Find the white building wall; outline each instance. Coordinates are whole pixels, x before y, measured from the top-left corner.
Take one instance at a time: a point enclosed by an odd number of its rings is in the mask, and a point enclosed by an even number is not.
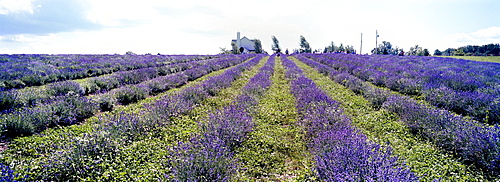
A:
[[[254,46],[254,42],[245,37],[244,37],[240,40],[241,46],[242,47],[248,50],[255,50]]]

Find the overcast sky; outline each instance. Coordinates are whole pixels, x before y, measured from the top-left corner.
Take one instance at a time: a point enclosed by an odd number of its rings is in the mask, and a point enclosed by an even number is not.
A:
[[[173,54],[218,54],[221,46],[231,50],[230,40],[236,38],[236,31],[251,39],[260,39],[264,50],[271,52],[271,35],[276,36],[282,48],[291,50],[299,48],[299,36],[304,36],[313,49],[323,49],[333,41],[337,45],[352,45],[359,53],[361,44],[361,32],[363,36],[362,53],[367,53],[375,47],[375,30],[380,34],[378,42],[386,41],[405,50],[416,45],[429,49],[432,54],[436,48],[442,50],[451,47],[458,47],[468,45],[482,45],[490,43],[500,43],[500,1],[496,0],[325,0],[280,1],[260,0],[241,1],[229,0],[143,0],[139,1],[109,0],[0,0],[0,54],[32,53],[53,54],[63,53],[84,54],[123,54],[128,51],[140,54],[150,53]]]

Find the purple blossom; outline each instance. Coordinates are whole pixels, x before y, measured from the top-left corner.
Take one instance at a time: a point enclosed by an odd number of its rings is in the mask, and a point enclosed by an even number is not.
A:
[[[337,102],[331,99],[309,79],[304,76],[298,69],[295,64],[283,56],[282,58],[284,66],[289,70],[287,76],[292,82],[292,93],[297,99],[297,109],[302,118],[298,123],[307,129],[307,134],[311,139],[310,147],[315,159],[315,170],[320,180],[329,181],[417,181],[418,179],[410,170],[406,165],[397,163],[397,157],[391,157],[392,153],[390,147],[384,148],[374,143],[368,142],[366,136],[351,127],[351,124],[346,116],[342,114],[343,111],[339,107]]]

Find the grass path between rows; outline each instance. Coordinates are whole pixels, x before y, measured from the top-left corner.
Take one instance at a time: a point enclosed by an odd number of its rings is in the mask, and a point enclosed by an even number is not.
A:
[[[288,57],[292,60],[303,70],[307,77],[312,80],[333,99],[341,103],[340,105],[344,110],[344,114],[349,116],[353,125],[359,129],[373,141],[385,146],[389,145],[393,149],[393,153],[398,156],[404,162],[409,165],[416,174],[421,177],[421,181],[431,181],[435,179],[440,179],[443,181],[484,181],[485,177],[477,172],[472,167],[465,165],[452,156],[434,146],[432,143],[412,134],[404,124],[398,121],[398,117],[394,114],[384,110],[376,110],[370,107],[369,102],[365,100],[362,96],[357,95],[345,87],[337,83],[310,67],[299,61],[293,57]]]
[[[243,169],[238,175],[239,180],[244,181],[302,181],[312,177],[311,164],[311,158],[308,152],[304,137],[304,131],[295,124],[298,116],[295,104],[295,98],[290,92],[290,84],[285,77],[285,69],[282,64],[280,58],[276,57],[275,71],[272,77],[272,84],[269,89],[259,102],[257,113],[253,116],[255,125],[253,132],[249,133],[249,137],[236,152],[236,156],[240,161]]]

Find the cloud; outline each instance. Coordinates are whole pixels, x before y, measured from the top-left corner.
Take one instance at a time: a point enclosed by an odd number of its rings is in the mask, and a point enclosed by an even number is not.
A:
[[[6,35],[21,34],[33,34],[38,35],[61,32],[66,32],[81,29],[85,29],[89,30],[101,28],[99,25],[93,23],[85,18],[85,4],[81,1],[53,0],[40,0],[38,1],[18,1],[25,3],[20,3],[11,7],[4,7],[5,10],[1,11],[6,13],[0,14],[0,34]],[[17,8],[21,6],[25,8]]]
[[[451,34],[447,36],[447,40],[451,42],[454,46],[459,47],[457,46],[474,45],[483,45],[491,43],[500,43],[500,27],[493,26],[487,28],[481,29],[474,32],[466,33],[459,33]]]
[[[5,15],[13,13],[26,12],[27,12],[33,15],[35,6],[31,3],[35,0],[0,0],[0,15]]]
[[[478,38],[489,39],[500,39],[500,27],[493,26],[491,27],[479,30],[475,32],[471,33],[471,35]]]

